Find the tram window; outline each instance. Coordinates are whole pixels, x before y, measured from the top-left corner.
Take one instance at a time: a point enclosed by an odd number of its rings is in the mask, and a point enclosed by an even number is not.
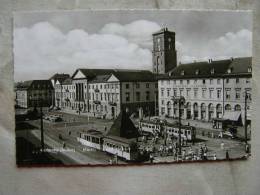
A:
[[[192,132],[188,131],[188,135],[190,135],[190,133]]]

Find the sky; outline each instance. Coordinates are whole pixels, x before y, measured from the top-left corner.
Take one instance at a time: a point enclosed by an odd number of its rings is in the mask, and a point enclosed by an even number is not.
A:
[[[21,81],[35,79],[47,79],[56,73],[67,73],[72,74],[78,68],[98,68],[143,69],[152,70],[152,34],[164,27],[176,33],[176,46],[178,62],[185,63],[196,61],[202,61],[210,59],[216,60],[234,57],[239,57],[252,56],[252,12],[240,11],[192,11],[146,10],[96,11],[71,11],[49,12],[18,12],[14,14],[14,32],[13,36],[14,46],[14,73],[15,81]]]

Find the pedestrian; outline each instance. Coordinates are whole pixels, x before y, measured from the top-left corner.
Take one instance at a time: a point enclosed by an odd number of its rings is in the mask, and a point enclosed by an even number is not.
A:
[[[150,153],[150,163],[153,163],[154,158],[152,153]]]
[[[229,153],[227,149],[226,152],[226,159],[229,160]]]

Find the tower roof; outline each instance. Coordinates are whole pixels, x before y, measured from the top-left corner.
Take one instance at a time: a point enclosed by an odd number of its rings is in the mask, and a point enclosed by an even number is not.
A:
[[[139,133],[137,128],[135,126],[132,121],[129,117],[129,114],[124,111],[122,111],[118,116],[109,130],[106,134],[106,136],[115,136],[119,137],[128,138],[126,139],[134,138],[138,137]]]

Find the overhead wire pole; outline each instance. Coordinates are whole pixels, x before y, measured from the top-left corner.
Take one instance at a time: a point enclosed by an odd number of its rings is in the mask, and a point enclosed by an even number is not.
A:
[[[179,114],[179,118],[178,116],[179,120],[179,133],[178,131],[179,137],[179,155],[181,155],[181,147],[182,149],[181,142],[181,99],[178,100]]]
[[[40,123],[41,137],[41,147],[43,153],[44,151],[44,139],[43,124],[43,117],[42,104],[42,100],[40,100]]]
[[[246,91],[245,93],[245,104],[244,113],[245,111],[244,116],[244,120],[245,122],[244,121],[245,127],[245,143],[247,146],[247,102],[248,96]]]
[[[183,96],[177,97],[175,97],[173,96],[172,100],[176,102],[178,102],[179,114],[178,118],[179,128],[178,134],[179,144],[178,143],[179,147],[179,151],[178,153],[180,156],[182,152],[181,137],[181,105],[182,101],[183,103],[185,102],[185,98]]]

